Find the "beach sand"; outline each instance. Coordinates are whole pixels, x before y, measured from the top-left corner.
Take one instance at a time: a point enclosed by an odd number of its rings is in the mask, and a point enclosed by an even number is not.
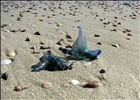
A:
[[[8,75],[8,80],[1,79],[1,100],[136,100],[140,99],[140,50],[139,19],[140,13],[138,12],[140,8],[139,2],[131,2],[131,7],[124,5],[123,6],[123,2],[117,2],[110,1],[102,3],[97,1],[93,2],[59,1],[41,1],[43,2],[33,1],[29,2],[25,1],[10,1],[12,2],[4,1],[1,2],[1,60],[9,59],[13,59],[12,63],[5,65],[1,65],[1,74],[7,71]],[[49,50],[55,55],[64,58],[68,56],[67,54],[63,54],[58,48],[67,46],[68,44],[72,45],[76,39],[79,32],[77,26],[82,26],[84,30],[86,37],[87,41],[87,45],[90,50],[101,49],[102,53],[99,55],[98,60],[95,60],[90,63],[83,60],[75,62],[72,70],[58,71],[49,71],[43,70],[39,72],[31,72],[31,66],[36,64],[39,62],[39,58],[44,55],[42,54]],[[81,87],[89,81],[102,81],[106,86],[95,88],[84,88]],[[29,86],[29,88],[21,91],[14,91],[14,86],[22,86],[24,87]],[[42,88],[41,84],[45,82],[51,82],[52,86],[47,89]],[[12,57],[8,57],[7,52],[12,50],[16,52],[16,56]],[[74,86],[69,83],[72,80],[78,80],[81,84]],[[33,50],[31,47],[36,46],[37,50],[40,54],[32,54]],[[68,42],[65,34],[69,34],[72,38],[73,42]],[[50,47],[50,49],[45,49],[45,50],[40,49],[40,46]],[[56,44],[60,39],[64,39],[61,45]],[[105,73],[100,73],[101,68],[105,70]],[[35,35],[34,32],[39,32],[41,35]],[[31,41],[25,41],[27,37]],[[44,42],[44,45],[40,44],[41,41]],[[21,30],[26,30],[25,32],[21,32]],[[100,36],[96,38],[95,34]],[[70,60],[69,63],[74,61],[75,60]],[[3,27],[4,24],[8,24]],[[12,32],[14,30],[17,32]],[[103,45],[98,45],[101,43]]]

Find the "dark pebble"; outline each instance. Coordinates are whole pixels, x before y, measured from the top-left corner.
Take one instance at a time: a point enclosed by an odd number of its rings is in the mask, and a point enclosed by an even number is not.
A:
[[[2,74],[2,79],[7,80],[8,78],[8,73],[6,72]]]
[[[70,35],[66,34],[66,38],[72,39],[72,37]]]
[[[48,47],[40,46],[40,49],[50,49],[50,47]]]
[[[105,73],[105,71],[106,70],[102,69],[101,68],[100,73]]]
[[[96,43],[99,45],[102,45],[102,43],[100,42]]]
[[[27,37],[25,41],[30,41],[29,37],[28,39]]]
[[[62,45],[60,41],[59,41],[55,44]]]
[[[100,37],[100,35],[96,34],[95,33],[94,37]]]
[[[39,32],[35,32],[35,35],[40,35],[40,33]]]

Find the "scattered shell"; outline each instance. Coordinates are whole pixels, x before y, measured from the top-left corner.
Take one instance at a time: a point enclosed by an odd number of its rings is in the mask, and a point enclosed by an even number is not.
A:
[[[28,39],[27,37],[25,41],[30,41],[29,37]]]
[[[105,86],[105,84],[100,81],[93,81],[89,82],[82,87],[86,88],[93,88]]]
[[[56,23],[58,27],[59,26],[62,26],[64,24],[60,23]]]
[[[59,41],[64,41],[64,39],[60,39]]]
[[[99,45],[102,45],[102,43],[100,42],[96,43]]]
[[[26,30],[24,29],[19,32],[26,32]]]
[[[17,54],[13,51],[9,51],[7,54],[7,56],[12,57],[13,57]]]
[[[44,45],[45,43],[41,41],[40,44]]]
[[[20,30],[10,30],[10,32],[18,32]]]
[[[131,30],[127,29],[123,29],[127,32],[131,32]]]
[[[100,35],[96,34],[95,33],[94,37],[100,37]]]
[[[30,88],[28,87],[16,86],[15,86],[14,90],[17,91],[19,91]]]
[[[69,42],[73,42],[74,41],[70,39],[66,40]]]
[[[60,41],[59,41],[55,44],[62,45]]]
[[[77,85],[81,83],[77,80],[71,80],[71,82],[69,82],[73,85]]]
[[[1,77],[3,78],[1,79],[7,80],[8,78],[8,73],[6,72],[4,73],[3,73]]]
[[[132,36],[132,34],[128,33],[127,36]]]
[[[5,59],[7,60],[2,60],[1,63],[1,65],[10,64],[12,61],[9,59]]]
[[[101,68],[100,73],[105,73],[105,71],[106,70],[102,69]]]
[[[41,53],[35,50],[33,50],[32,54],[38,54]]]
[[[111,31],[118,31],[116,29],[112,29]]]
[[[119,44],[112,44],[112,46],[118,48],[119,46]]]
[[[42,83],[41,86],[42,88],[47,89],[51,87],[52,86],[51,82],[45,82],[47,83]]]
[[[50,49],[50,47],[48,47],[40,46],[40,49]]]
[[[70,35],[66,34],[66,38],[72,39],[72,37]]]
[[[39,32],[35,32],[35,35],[40,35],[40,33]]]

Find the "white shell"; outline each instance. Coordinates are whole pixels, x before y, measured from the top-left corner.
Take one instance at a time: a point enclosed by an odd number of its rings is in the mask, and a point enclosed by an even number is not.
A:
[[[2,60],[1,63],[1,65],[10,64],[12,61],[9,59],[5,59],[7,60]]]
[[[81,83],[77,80],[71,80],[71,82],[69,82],[73,85],[77,85]]]

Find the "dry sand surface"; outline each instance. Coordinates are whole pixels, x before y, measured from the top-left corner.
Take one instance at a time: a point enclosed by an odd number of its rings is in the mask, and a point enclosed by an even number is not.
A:
[[[43,2],[36,1],[32,2],[22,1],[23,2],[17,1],[2,1],[1,4],[1,61],[7,59],[12,59],[12,63],[4,65],[1,65],[1,74],[7,71],[8,75],[8,80],[1,79],[1,100],[136,100],[140,99],[140,43],[139,20],[140,12],[139,14],[140,5],[138,1],[130,2],[131,7],[123,4],[123,2],[115,2],[111,1],[105,2],[100,2],[96,1],[92,2],[84,1],[86,2],[66,1],[41,1]],[[36,64],[39,62],[39,58],[43,55],[43,53],[49,50],[55,55],[65,58],[69,55],[63,53],[57,48],[67,46],[68,44],[72,45],[77,37],[79,32],[76,26],[82,26],[84,30],[87,40],[87,45],[89,49],[94,50],[99,48],[103,52],[99,55],[98,59],[91,62],[81,61],[77,61],[73,66],[73,70],[57,71],[49,71],[43,70],[39,72],[31,72],[31,66]],[[102,87],[92,88],[83,88],[82,86],[89,81],[101,81],[106,85]],[[52,86],[47,89],[42,88],[41,84],[45,82],[51,82]],[[30,88],[19,91],[14,91],[14,86],[21,86],[25,87],[27,86]],[[7,52],[12,50],[17,54],[12,57],[8,57]],[[77,85],[69,84],[71,80],[77,80],[81,83]],[[65,35],[68,34],[72,37],[73,42],[69,42]],[[30,48],[35,46],[36,50],[40,54],[32,54],[33,50]],[[64,39],[61,45],[56,44],[60,39]],[[40,49],[40,46],[50,47],[50,49]],[[101,68],[105,70],[105,73],[100,73]],[[35,35],[34,32],[39,32],[41,35]],[[31,41],[25,41],[27,37]],[[44,41],[44,45],[39,43]],[[73,60],[69,60],[69,63],[74,61]]]

